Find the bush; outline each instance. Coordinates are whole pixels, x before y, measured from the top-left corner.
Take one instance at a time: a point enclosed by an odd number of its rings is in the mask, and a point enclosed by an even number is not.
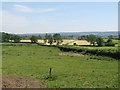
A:
[[[94,49],[80,48],[75,48],[64,46],[58,46],[58,47],[61,51],[68,52],[72,51],[73,52],[83,52],[89,54],[91,54],[99,56],[108,56],[113,58],[120,59],[120,52],[119,51],[115,51],[107,50],[109,51],[103,50],[98,50],[100,49],[96,50],[96,48],[94,51]]]
[[[114,46],[116,45],[112,42],[108,42],[110,43],[106,43],[105,46]]]
[[[73,45],[78,45],[75,43],[73,43]]]
[[[115,46],[115,44],[111,41],[113,40],[109,38],[106,43],[105,46]]]

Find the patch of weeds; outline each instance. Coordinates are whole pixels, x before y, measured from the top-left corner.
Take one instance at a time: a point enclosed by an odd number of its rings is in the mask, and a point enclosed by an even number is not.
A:
[[[33,56],[35,53],[36,52],[33,52]]]
[[[86,52],[82,51],[84,52],[80,52],[82,53],[80,54],[87,55]]]
[[[52,52],[52,50],[49,50],[49,52]]]
[[[52,58],[48,58],[46,59],[50,59]]]
[[[114,59],[112,58],[100,56],[98,56],[97,59],[100,60],[108,60],[109,61]]]
[[[97,57],[93,56],[91,56],[90,59],[97,59]]]
[[[55,80],[57,77],[56,76],[52,74],[52,68],[50,68],[49,71],[49,75],[47,75],[44,79],[51,81]]]
[[[111,60],[115,60],[113,58],[102,56],[90,56],[89,60],[90,59],[101,60],[106,60],[110,61]]]
[[[53,75],[52,76],[48,75],[45,77],[44,78],[44,79],[49,81],[53,81],[57,79],[57,76]]]
[[[31,76],[34,76],[32,73]]]
[[[19,52],[17,55],[18,56],[20,56]]]

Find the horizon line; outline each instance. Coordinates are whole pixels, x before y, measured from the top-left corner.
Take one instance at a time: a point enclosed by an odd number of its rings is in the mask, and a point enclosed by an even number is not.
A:
[[[26,33],[14,33],[10,32],[0,31],[1,32],[3,32],[13,34],[45,34],[48,33],[48,34],[52,33],[50,34],[55,33],[76,33],[89,32],[120,32],[118,30],[116,31],[81,31],[83,32],[79,31],[70,31],[58,32],[32,32],[28,33],[30,32]]]

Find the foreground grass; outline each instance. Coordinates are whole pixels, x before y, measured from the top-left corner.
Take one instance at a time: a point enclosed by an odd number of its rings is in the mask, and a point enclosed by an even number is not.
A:
[[[47,85],[50,88],[56,87],[59,88],[103,88],[109,87],[110,88],[118,87],[118,61],[112,59],[107,57],[101,57],[94,56],[74,57],[60,56],[56,55],[60,52],[62,52],[57,48],[52,47],[48,47],[33,45],[27,45],[25,46],[3,46],[3,66],[2,71],[3,69],[3,75],[13,75],[24,76],[28,76],[32,77],[37,78]],[[50,66],[52,69],[52,77],[54,77],[50,80],[45,78],[49,75],[48,74]]]

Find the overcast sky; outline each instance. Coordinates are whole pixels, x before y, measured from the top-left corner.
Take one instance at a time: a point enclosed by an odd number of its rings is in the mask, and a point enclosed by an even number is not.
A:
[[[0,9],[0,13],[2,13],[2,23],[0,23],[0,28],[2,25],[2,31],[8,32],[11,33],[38,33],[65,32],[78,32],[97,31],[117,31],[118,29],[118,3],[116,2],[73,2],[30,2],[15,2],[17,3],[9,2],[4,2],[2,5],[2,9]]]

